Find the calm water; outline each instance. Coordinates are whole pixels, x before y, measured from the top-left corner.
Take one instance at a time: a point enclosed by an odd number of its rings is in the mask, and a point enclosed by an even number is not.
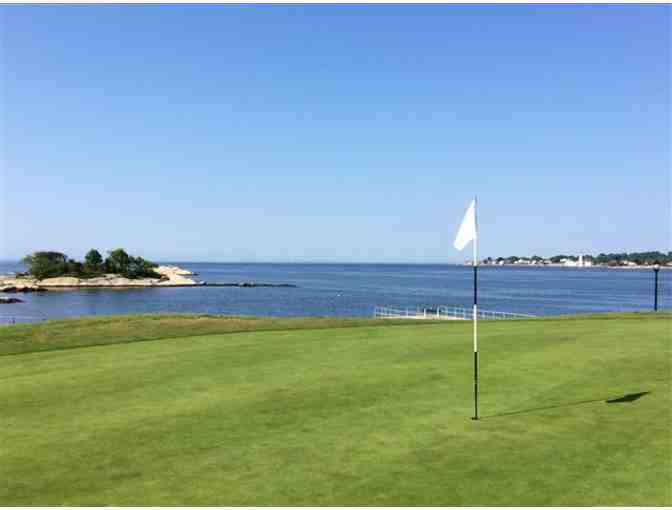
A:
[[[27,302],[19,304],[0,305],[0,320],[5,323],[12,317],[35,318],[59,318],[79,316],[160,312],[267,315],[286,316],[370,316],[375,305],[408,306],[437,305],[470,306],[472,298],[472,271],[470,267],[447,265],[334,264],[255,264],[181,263],[175,263],[199,274],[195,279],[221,283],[247,281],[296,284],[299,288],[223,288],[219,287],[97,290],[65,290],[31,294],[14,294]],[[482,267],[479,272],[479,299],[482,309],[545,315],[614,311],[650,310],[653,302],[653,272],[649,270],[631,270],[513,267]],[[672,303],[672,271],[661,269],[659,306],[669,308]],[[0,263],[0,274],[24,269],[18,264]]]

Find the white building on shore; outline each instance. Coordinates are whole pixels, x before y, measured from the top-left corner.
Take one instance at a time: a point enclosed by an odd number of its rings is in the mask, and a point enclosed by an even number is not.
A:
[[[584,255],[579,255],[578,260],[575,261],[570,259],[564,259],[561,261],[565,267],[593,267],[593,262],[589,259],[584,259]]]

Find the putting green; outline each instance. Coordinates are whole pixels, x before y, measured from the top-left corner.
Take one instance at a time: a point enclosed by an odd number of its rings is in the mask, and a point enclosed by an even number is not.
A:
[[[439,505],[597,506],[672,505],[670,314],[622,314],[578,318],[483,322],[481,326],[481,421],[472,421],[471,324],[323,319],[270,319],[195,317],[126,317],[57,322],[0,328],[1,468],[0,501],[1,505],[277,505],[367,505],[390,506]]]

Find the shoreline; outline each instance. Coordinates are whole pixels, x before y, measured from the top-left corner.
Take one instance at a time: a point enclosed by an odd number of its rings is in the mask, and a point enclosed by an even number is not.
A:
[[[491,267],[495,268],[500,267],[532,268],[551,268],[574,269],[603,269],[626,270],[654,270],[654,266],[609,266],[603,265],[581,266],[567,266],[560,264],[478,264],[478,268]],[[664,266],[660,265],[659,270],[672,270],[672,266]],[[473,264],[469,263],[457,264],[459,265],[469,267],[473,267]]]
[[[132,279],[119,274],[107,273],[84,278],[77,276],[61,276],[39,279],[33,276],[5,275],[0,275],[0,292],[38,292],[47,290],[51,288],[96,288],[100,289],[115,288],[145,288],[183,286],[197,286],[201,284],[187,276],[193,276],[192,272],[177,266],[156,266],[153,270],[157,277]]]
[[[296,288],[296,285],[287,283],[273,283],[248,281],[213,283],[209,283],[205,281],[196,281],[189,277],[198,274],[175,265],[161,265],[153,268],[159,278],[145,278],[131,279],[118,274],[110,273],[85,278],[72,276],[64,276],[41,279],[29,276],[7,275],[0,275],[0,293],[21,293],[44,292],[48,290],[82,290],[141,289],[201,287],[274,288]]]
[[[55,289],[71,290],[76,289],[92,290],[137,289],[179,288],[225,287],[248,288],[298,288],[297,285],[285,283],[276,284],[259,282],[217,283],[199,282],[201,283],[188,284],[182,283],[142,285],[84,285],[51,285],[38,287],[40,291]],[[19,290],[13,292],[27,292]]]

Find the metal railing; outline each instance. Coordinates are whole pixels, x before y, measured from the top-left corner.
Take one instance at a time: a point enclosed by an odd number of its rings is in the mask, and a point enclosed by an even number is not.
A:
[[[416,319],[447,320],[473,320],[473,309],[461,307],[447,306],[435,306],[408,308],[399,308],[380,306],[374,307],[374,317],[381,318]],[[478,310],[477,318],[485,320],[504,320],[534,318],[535,315],[485,310]]]
[[[33,316],[23,316],[17,315],[15,316],[8,316],[0,317],[0,326],[5,325],[9,325],[25,323],[30,323],[42,321],[47,319],[45,317]]]

